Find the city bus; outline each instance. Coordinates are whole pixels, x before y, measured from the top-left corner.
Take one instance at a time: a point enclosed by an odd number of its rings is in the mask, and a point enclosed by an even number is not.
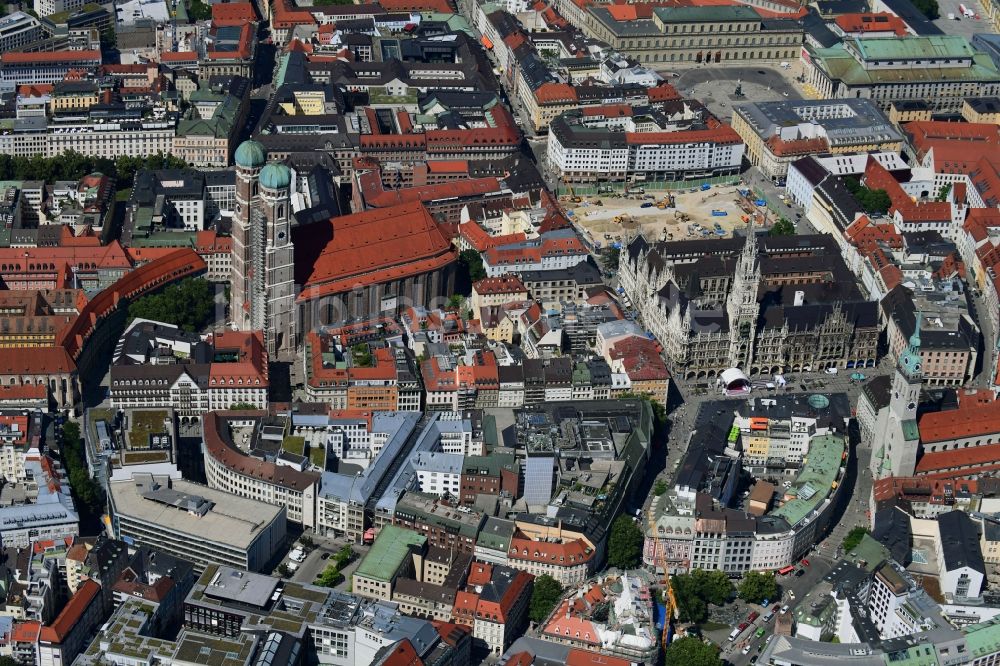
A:
[[[778,570],[777,573],[779,575],[786,575],[790,573],[795,569],[795,565],[789,565]]]

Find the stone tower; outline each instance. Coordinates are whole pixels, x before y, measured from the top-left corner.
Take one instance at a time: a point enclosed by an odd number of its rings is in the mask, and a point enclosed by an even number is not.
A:
[[[729,323],[730,341],[729,363],[731,367],[738,367],[745,370],[749,368],[753,353],[753,347],[759,313],[759,304],[757,300],[758,287],[760,280],[760,271],[757,259],[757,238],[752,227],[748,227],[746,241],[735,270],[733,286],[729,293],[726,306]]]
[[[258,142],[246,141],[236,150],[236,204],[232,232],[233,240],[231,306],[232,320],[237,327],[244,330],[263,330],[269,356],[294,353],[296,342],[296,324],[294,274],[294,249],[291,239],[291,215],[290,193],[292,174],[287,166],[275,163],[267,164],[265,149]]]
[[[899,357],[893,379],[888,410],[876,428],[875,443],[882,442],[885,447],[872,456],[873,473],[878,478],[889,476],[910,476],[914,474],[919,447],[919,433],[916,419],[922,380],[920,349],[920,329],[921,313],[917,312],[914,332],[907,347]]]
[[[291,216],[290,191],[292,176],[290,169],[285,165],[271,163],[262,168],[259,179],[261,210],[263,217],[263,254],[262,258],[263,288],[265,307],[263,311],[265,338],[269,354],[289,354],[294,352],[296,341],[296,321],[294,275],[294,247],[291,240]]]
[[[234,159],[236,166],[236,206],[233,219],[232,232],[233,245],[232,254],[232,271],[230,305],[232,322],[238,329],[247,330],[254,328],[251,318],[251,297],[252,259],[251,254],[254,243],[251,237],[251,211],[259,194],[259,174],[266,161],[266,153],[262,145],[254,141],[246,141],[237,148]]]

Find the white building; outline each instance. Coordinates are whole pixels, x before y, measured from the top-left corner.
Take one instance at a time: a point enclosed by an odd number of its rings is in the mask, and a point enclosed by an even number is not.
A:
[[[599,116],[588,116],[586,111],[567,112],[551,122],[547,151],[548,160],[566,184],[629,181],[635,178],[673,181],[735,174],[739,172],[744,153],[743,141],[730,126],[716,123],[708,129],[692,129],[693,121],[701,117],[701,111],[691,109],[682,114],[683,123],[648,109],[648,115]]]
[[[786,193],[797,205],[809,208],[812,204],[815,187],[829,175],[846,175],[859,176],[864,173],[868,157],[874,158],[889,171],[900,170],[910,168],[896,152],[877,152],[873,153],[842,154],[823,156],[807,156],[789,164],[786,180]]]
[[[979,532],[975,522],[964,512],[956,510],[939,515],[937,520],[940,537],[936,545],[938,549],[939,579],[941,593],[951,602],[979,598],[985,583],[986,571],[981,549]]]
[[[419,452],[413,459],[413,465],[417,474],[417,484],[420,492],[441,496],[459,497],[463,469],[464,455],[457,453],[431,452]]]

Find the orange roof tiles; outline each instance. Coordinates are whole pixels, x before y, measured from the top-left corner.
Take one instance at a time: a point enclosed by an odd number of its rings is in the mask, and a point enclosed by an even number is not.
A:
[[[945,442],[957,439],[1000,434],[1000,400],[983,405],[975,405],[956,410],[926,413],[919,420],[920,441],[926,443]]]
[[[961,449],[928,453],[923,454],[916,466],[916,473],[921,476],[933,474],[938,475],[956,472],[967,474],[977,473],[991,469],[1000,468],[1000,444],[993,444]]]
[[[543,635],[572,639],[597,646],[601,645],[600,635],[596,626],[588,619],[571,614],[569,610],[570,600],[564,600],[552,615],[551,620],[547,623],[542,631]]]
[[[198,60],[198,56],[197,52],[191,51],[181,51],[177,52],[165,52],[160,54],[160,62],[195,62]]]
[[[42,625],[37,621],[25,621],[23,622],[15,623],[11,635],[11,642],[37,644]]]
[[[24,385],[6,385],[0,386],[0,402],[7,401],[17,401],[21,400],[30,401],[47,398],[47,389],[45,385],[39,384],[26,384]]]
[[[473,290],[478,294],[482,295],[513,294],[526,293],[527,291],[525,286],[519,277],[515,275],[505,275],[500,277],[486,278],[478,281],[473,284]]]
[[[492,248],[521,242],[526,240],[526,235],[522,232],[518,232],[501,236],[490,236],[479,224],[474,221],[469,221],[459,225],[459,234],[472,248],[482,253]]]
[[[0,63],[5,65],[47,63],[82,63],[100,65],[101,61],[101,52],[96,50],[62,50],[47,52],[30,52],[10,51],[0,54]]]
[[[628,660],[577,648],[572,648],[567,655],[566,660],[566,666],[631,666],[632,662]]]
[[[951,205],[946,202],[931,201],[927,202],[916,202],[905,192],[900,184],[884,166],[873,158],[869,157],[866,167],[864,177],[865,186],[874,189],[884,189],[892,202],[890,213],[898,212],[904,223],[928,221],[951,221]]]
[[[255,22],[257,19],[256,13],[251,2],[218,2],[211,5],[212,22],[217,25],[237,25],[244,22]]]
[[[575,104],[578,100],[575,88],[568,84],[548,82],[541,85],[534,92],[534,97],[539,104],[563,103],[570,104]]]
[[[101,589],[100,585],[93,580],[87,579],[81,585],[51,625],[42,628],[39,637],[39,641],[53,643],[62,643],[79,622],[90,605],[98,595]]]
[[[410,12],[431,11],[449,14],[455,13],[454,7],[446,0],[379,0],[379,5],[388,12]]]
[[[647,94],[648,98],[651,103],[667,101],[673,101],[682,99],[684,97],[670,83],[661,83],[655,87],[648,89]]]
[[[553,566],[569,567],[576,566],[590,560],[595,555],[593,550],[583,539],[573,539],[558,543],[542,542],[516,536],[511,539],[508,556],[510,560],[523,560],[533,562],[549,564]]]
[[[491,177],[457,180],[436,184],[385,190],[379,170],[359,175],[358,181],[365,204],[369,207],[384,207],[409,202],[422,202],[429,203],[436,200],[492,194],[501,192],[503,188],[497,178]]]
[[[855,13],[843,14],[835,18],[836,25],[846,33],[887,32],[892,32],[897,36],[902,37],[910,34],[907,24],[900,18],[894,14],[886,12],[878,12],[876,13]]]
[[[437,270],[457,261],[457,253],[424,206],[417,201],[371,210],[335,218],[328,223],[318,223],[296,228],[296,282],[304,286],[298,300],[303,301],[325,294],[348,291],[357,285],[370,285]]]
[[[705,143],[728,144],[742,143],[740,136],[728,125],[721,125],[717,128],[702,130],[688,130],[668,132],[625,132],[626,142],[630,144],[670,144]]]
[[[247,456],[230,444],[230,439],[223,429],[227,428],[226,419],[232,416],[264,417],[268,413],[264,411],[242,411],[236,412],[220,411],[205,414],[203,421],[203,439],[205,452],[221,464],[239,474],[272,483],[276,485],[301,491],[305,490],[318,481],[320,474],[313,472],[302,472],[292,467]]]

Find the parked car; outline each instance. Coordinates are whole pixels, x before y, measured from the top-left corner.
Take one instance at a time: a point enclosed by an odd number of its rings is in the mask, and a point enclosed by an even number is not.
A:
[[[805,570],[803,569],[798,569],[795,574],[796,577],[800,577],[804,575],[805,574]]]
[[[789,606],[790,605],[786,604],[781,606],[779,613],[782,615],[786,614],[789,610]]]
[[[802,564],[807,567],[810,566],[810,563],[808,559],[803,558],[801,561]]]
[[[748,624],[753,622],[759,617],[759,613],[755,611],[749,614],[746,621]]]

